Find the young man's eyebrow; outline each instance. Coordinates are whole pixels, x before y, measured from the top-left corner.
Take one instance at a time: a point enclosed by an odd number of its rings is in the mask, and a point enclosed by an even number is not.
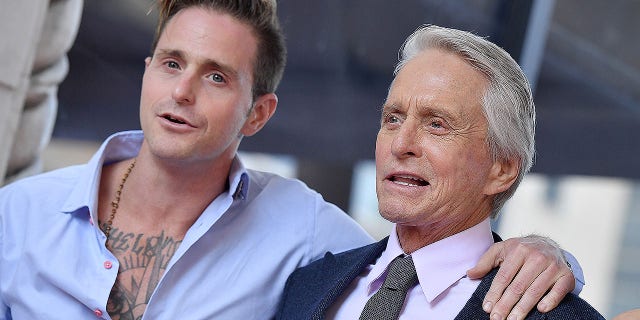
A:
[[[212,59],[204,59],[200,61],[200,63],[210,69],[217,69],[228,75],[232,77],[236,77],[237,73],[235,69]],[[171,57],[172,56],[182,60],[186,60],[185,59],[186,54],[182,50],[172,49],[158,49],[156,54],[159,55],[167,56]]]

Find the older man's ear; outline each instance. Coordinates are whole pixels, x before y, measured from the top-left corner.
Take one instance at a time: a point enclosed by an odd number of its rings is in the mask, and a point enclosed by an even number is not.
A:
[[[515,181],[518,175],[520,163],[517,159],[509,159],[505,160],[495,160],[492,166],[484,190],[484,195],[494,195],[505,191],[510,188]]]

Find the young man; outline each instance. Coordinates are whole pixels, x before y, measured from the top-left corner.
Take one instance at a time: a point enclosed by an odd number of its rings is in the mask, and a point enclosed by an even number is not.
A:
[[[286,279],[293,270],[321,257],[327,251],[338,252],[369,243],[373,240],[340,210],[298,181],[244,168],[236,153],[242,138],[257,133],[275,112],[277,103],[275,91],[284,67],[285,49],[275,10],[275,2],[263,0],[161,0],[160,19],[151,57],[146,58],[140,105],[141,132],[123,132],[110,137],[87,165],[67,168],[23,180],[0,190],[0,319],[49,319],[56,318],[85,319],[92,315],[102,318],[125,319],[266,319],[274,315]],[[509,260],[514,274],[527,254],[539,251],[510,241],[497,246],[513,254],[491,255],[488,260]],[[574,281],[553,279],[539,285],[545,291],[555,283],[554,292],[561,297],[572,288]],[[544,259],[546,265],[556,266],[555,275],[570,274],[569,268],[557,267],[554,255]],[[505,283],[496,291],[495,303],[509,283]],[[537,276],[535,272],[524,273],[524,282]],[[516,302],[502,304],[510,309]]]

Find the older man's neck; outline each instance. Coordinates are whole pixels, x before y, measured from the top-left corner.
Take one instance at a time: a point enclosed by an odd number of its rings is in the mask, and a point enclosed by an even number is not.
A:
[[[446,238],[463,231],[476,225],[486,219],[489,215],[477,216],[472,216],[465,220],[451,221],[446,221],[416,226],[403,225],[399,223],[396,225],[396,229],[401,247],[406,254],[410,254],[419,249]]]

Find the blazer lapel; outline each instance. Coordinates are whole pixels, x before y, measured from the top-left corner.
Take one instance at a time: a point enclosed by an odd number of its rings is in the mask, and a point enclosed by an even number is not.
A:
[[[468,320],[485,319],[489,319],[489,314],[485,313],[482,308],[482,304],[484,297],[488,291],[491,285],[491,283],[496,274],[498,269],[496,268],[488,273],[482,280],[479,285],[458,315],[456,316],[455,320]]]
[[[373,263],[381,254],[385,250],[388,238],[388,236],[382,240],[367,246],[348,251],[335,255],[329,252],[325,256],[322,261],[322,273],[319,277],[330,284],[329,289],[325,292],[312,316],[312,319],[323,319],[326,311],[344,291],[355,278],[369,265]]]

